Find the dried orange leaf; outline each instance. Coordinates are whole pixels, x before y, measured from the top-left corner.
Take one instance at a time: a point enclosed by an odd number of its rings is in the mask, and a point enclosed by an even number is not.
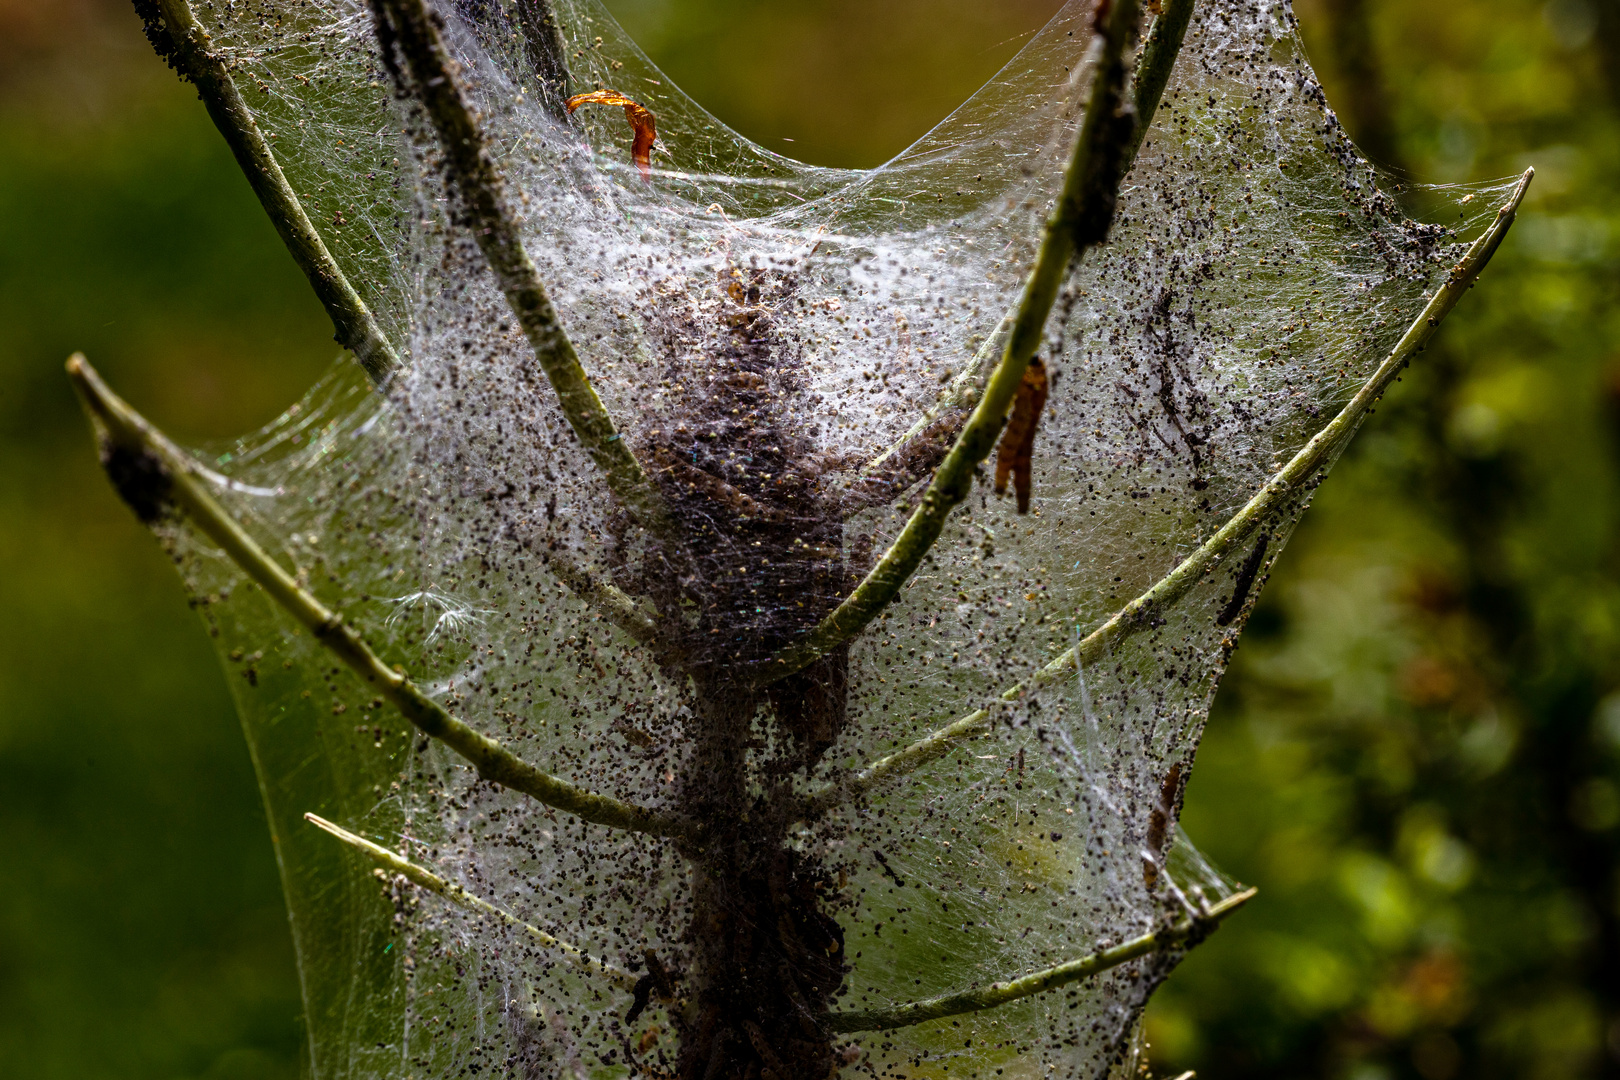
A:
[[[656,138],[655,118],[652,112],[639,103],[615,90],[605,89],[571,96],[565,103],[567,111],[570,115],[582,104],[595,104],[609,106],[622,106],[633,132],[632,159],[644,178],[650,180],[652,171],[650,161],[651,151]]]
[[[1048,381],[1043,362],[1037,357],[1031,360],[1017,394],[1011,416],[999,445],[996,468],[995,490],[998,495],[1005,494],[1009,474],[1013,478],[1020,515],[1028,512],[1031,494],[1032,478],[1031,458],[1035,434],[1048,391]]]

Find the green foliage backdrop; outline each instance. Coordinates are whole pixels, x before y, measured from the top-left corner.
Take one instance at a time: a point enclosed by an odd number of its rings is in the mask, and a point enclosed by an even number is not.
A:
[[[1263,889],[1260,899],[1187,961],[1149,1015],[1155,1067],[1215,1077],[1571,1077],[1620,1075],[1620,661],[1620,325],[1613,300],[1620,273],[1620,3],[1610,0],[1464,0],[1444,6],[1384,0],[1299,0],[1307,44],[1348,127],[1379,159],[1429,181],[1484,179],[1537,165],[1531,205],[1484,281],[1356,443],[1284,557],[1228,677],[1189,791],[1186,826],[1225,870]],[[233,436],[273,417],[333,358],[328,326],[192,95],[151,57],[132,11],[118,0],[0,1],[0,462],[0,880],[0,1057],[9,1076],[296,1077],[298,992],[272,853],[225,684],[158,548],[116,501],[95,468],[60,360],[80,347],[155,420],[189,442]],[[610,5],[675,79],[746,136],[812,162],[869,166],[899,150],[991,74],[1057,6],[1056,0],[805,0],[618,0]]]

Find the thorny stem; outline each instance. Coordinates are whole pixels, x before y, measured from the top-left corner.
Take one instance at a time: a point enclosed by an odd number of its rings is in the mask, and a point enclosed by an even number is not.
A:
[[[439,740],[472,764],[483,779],[519,792],[592,823],[620,829],[673,837],[692,837],[697,830],[684,821],[585,790],[522,761],[498,743],[450,715],[442,705],[425,695],[397,666],[389,668],[341,616],[329,609],[285,571],[209,493],[200,467],[106,386],[82,355],[74,355],[66,368],[91,414],[110,479],[144,523],[155,524],[173,510],[180,511],[321,643],[399,710],[421,732]]]
[[[305,813],[305,819],[363,854],[384,869],[403,876],[412,882],[466,909],[496,918],[510,926],[523,931],[540,946],[564,954],[573,966],[588,974],[605,978],[626,990],[634,990],[638,979],[635,975],[590,956],[574,945],[552,936],[451,882],[371,841],[352,833],[313,813]]]
[[[564,415],[622,504],[655,533],[667,532],[666,511],[660,494],[617,429],[591,383],[523,244],[517,224],[506,205],[503,182],[465,98],[440,32],[437,14],[430,14],[422,0],[371,0],[384,58],[404,90],[404,81],[395,65],[402,56],[409,70],[412,94],[423,105],[433,125],[471,231],[555,391]]]
[[[1156,114],[1157,108],[1181,47],[1195,4],[1195,0],[1170,0],[1151,24],[1139,56],[1133,83],[1136,127],[1125,154],[1121,177],[1127,176]],[[977,384],[985,367],[1002,351],[1017,314],[1016,308],[1002,319],[960,374],[953,379],[937,404],[925,412],[907,433],[862,468],[861,476],[871,475],[898,451],[919,435],[948,410],[970,408],[977,399]]]
[[[1123,172],[1123,153],[1135,129],[1134,113],[1125,93],[1125,51],[1137,23],[1139,4],[1134,0],[1115,0],[1110,9],[1086,111],[1057,205],[1047,223],[1035,265],[1028,278],[1001,359],[977,405],[898,538],[853,592],[800,641],[778,653],[761,677],[764,682],[778,680],[798,672],[862,631],[896,596],[937,539],[951,510],[970,494],[975,468],[989,456],[1028,365],[1041,342],[1045,324],[1071,260],[1106,238]]]
[[[836,1032],[845,1033],[894,1029],[950,1016],[993,1008],[1033,995],[1054,990],[1147,955],[1195,943],[1218,926],[1222,919],[1249,901],[1257,892],[1252,888],[1223,899],[1197,915],[1191,915],[1161,929],[1113,947],[1020,978],[992,983],[988,987],[917,1001],[894,1008],[831,1013],[828,1025]]]
[[[1444,319],[1485,268],[1509,230],[1535,171],[1528,168],[1487,232],[1477,239],[1382,363],[1332,421],[1319,431],[1253,498],[1200,547],[1145,592],[1117,612],[1101,626],[1037,672],[1027,683],[1016,685],[1000,695],[1002,701],[1011,704],[1081,669],[1141,630],[1157,626],[1159,616],[1252,535],[1272,513],[1322,480],[1325,468],[1332,463],[1397,376],[1426,345]],[[994,707],[978,709],[806,799],[805,811],[811,817],[942,757],[967,740],[987,731],[993,721]]]
[[[399,365],[399,358],[373,315],[333,258],[286,178],[220,54],[210,50],[210,36],[196,18],[186,0],[137,0],[136,9],[145,19],[155,47],[196,89],[271,221],[334,324],[336,341],[355,354],[374,382],[381,385]]]

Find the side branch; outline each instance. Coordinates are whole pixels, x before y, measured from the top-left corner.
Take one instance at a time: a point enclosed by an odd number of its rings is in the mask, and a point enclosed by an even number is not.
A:
[[[1153,119],[1179,52],[1195,6],[1195,0],[1169,0],[1151,24],[1139,56],[1133,83],[1136,125],[1121,168],[1122,177],[1128,174]],[[953,378],[938,403],[929,409],[898,441],[862,467],[861,478],[873,477],[885,463],[948,413],[955,413],[965,421],[966,411],[975,404],[985,368],[1001,353],[1017,315],[1017,307],[1002,319],[960,374]]]
[[[337,342],[354,353],[375,383],[382,384],[399,365],[399,358],[366,304],[339,268],[291,187],[221,57],[209,48],[210,37],[195,17],[186,0],[137,0],[135,7],[147,24],[147,33],[160,55],[194,86],[290,254],[305,275],[333,323]]]
[[[1158,614],[1178,601],[1222,559],[1247,541],[1271,515],[1315,481],[1347,444],[1370,411],[1413,357],[1425,347],[1444,319],[1485,268],[1510,229],[1535,170],[1529,168],[1487,232],[1472,245],[1390,353],[1342,410],[1295,455],[1253,498],[1183,562],[1087,636],[1037,672],[1031,679],[1000,694],[1001,701],[1011,704],[1074,673],[1141,630],[1153,627]],[[978,709],[806,799],[805,813],[812,817],[944,756],[965,741],[988,731],[995,714],[992,707]]]
[[[437,14],[430,14],[421,0],[371,0],[384,60],[403,91],[407,89],[420,101],[433,125],[469,227],[556,394],[565,417],[621,502],[645,525],[659,532],[667,531],[667,516],[660,494],[619,433],[591,383],[527,252],[504,197],[502,180],[466,99],[441,36]],[[409,83],[398,65],[402,58],[409,71]]]
[[[1110,9],[1086,111],[1056,208],[1048,220],[1035,265],[1027,281],[999,363],[970,417],[898,538],[849,597],[801,640],[773,657],[761,680],[773,682],[802,670],[864,629],[896,596],[938,538],[951,511],[970,494],[975,468],[989,456],[1028,366],[1041,342],[1046,322],[1071,259],[1106,239],[1123,171],[1125,150],[1135,130],[1135,115],[1125,95],[1125,49],[1137,25],[1139,5],[1135,0],[1115,0]]]
[[[120,494],[145,524],[155,524],[176,512],[183,514],[324,646],[398,709],[410,723],[465,758],[484,779],[519,792],[592,823],[620,829],[674,837],[693,836],[694,830],[684,821],[582,789],[522,761],[495,741],[456,719],[406,677],[402,668],[387,666],[352,627],[288,574],[211,495],[197,465],[108,388],[81,355],[74,355],[66,366],[96,425],[103,463]]]
[[[305,819],[361,853],[383,868],[397,874],[467,910],[494,917],[510,926],[523,931],[541,947],[562,953],[573,966],[588,974],[605,978],[623,989],[633,991],[638,980],[636,976],[590,956],[575,946],[546,933],[447,880],[374,843],[312,813],[305,813]]]
[[[634,599],[617,587],[592,575],[556,554],[552,554],[549,565],[553,573],[583,601],[638,643],[649,646],[658,644],[658,626],[655,620],[640,609]]]
[[[1377,402],[1416,355],[1425,348],[1444,319],[1485,269],[1512,225],[1535,171],[1525,171],[1509,200],[1500,209],[1491,227],[1471,246],[1389,354],[1341,411],[1321,430],[1218,531],[1161,580],[1040,672],[1047,683],[1095,660],[1119,642],[1154,624],[1157,615],[1180,599],[1225,556],[1248,540],[1275,511],[1325,476],[1325,470],[1344,449]]]
[[[570,123],[565,104],[568,95],[569,74],[565,44],[555,12],[549,0],[518,0],[518,18],[524,36],[527,56],[541,89],[541,99],[548,113],[560,123]]]
[[[1201,913],[1183,919],[1167,927],[1114,947],[1013,980],[997,982],[983,988],[914,1002],[891,1009],[866,1010],[832,1013],[827,1021],[834,1032],[846,1033],[895,1029],[955,1015],[994,1008],[1030,996],[1054,990],[1147,955],[1195,945],[1217,927],[1225,917],[1249,901],[1257,892],[1252,888],[1222,900]]]
[[[1134,80],[1134,94],[1138,120],[1127,154],[1127,172],[1133,162],[1148,131],[1182,45],[1195,5],[1195,0],[1168,0],[1150,28],[1140,56]]]

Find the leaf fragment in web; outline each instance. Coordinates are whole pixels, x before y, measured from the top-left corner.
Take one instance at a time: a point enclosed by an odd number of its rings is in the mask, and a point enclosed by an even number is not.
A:
[[[1013,479],[1019,514],[1028,513],[1032,491],[1032,458],[1035,437],[1048,392],[1048,381],[1044,363],[1036,356],[1027,368],[997,452],[995,486],[996,495],[1005,494],[1009,477]]]
[[[611,106],[622,106],[633,134],[632,160],[645,179],[651,179],[651,154],[656,138],[656,124],[654,115],[644,106],[615,90],[600,90],[574,95],[565,101],[566,110],[570,115],[582,104],[593,104]]]

